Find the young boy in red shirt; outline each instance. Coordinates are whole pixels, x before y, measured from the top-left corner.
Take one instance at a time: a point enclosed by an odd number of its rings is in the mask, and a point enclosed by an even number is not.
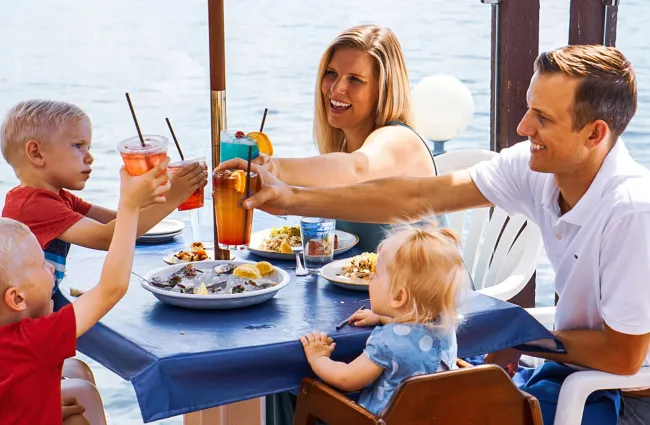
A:
[[[165,168],[170,160],[166,160],[142,176],[132,177],[122,167],[120,198],[113,235],[98,284],[70,304],[53,313],[51,296],[54,284],[53,267],[46,259],[36,238],[24,224],[8,218],[0,218],[0,420],[3,424],[26,425],[79,424],[88,423],[82,415],[76,414],[66,417],[61,405],[68,402],[61,398],[61,373],[64,359],[75,355],[76,339],[98,322],[126,293],[132,268],[140,210],[150,205],[165,202],[165,195],[170,186]]]
[[[14,219],[27,225],[36,237],[48,261],[53,264],[56,278],[55,291],[64,275],[66,259],[71,244],[102,250],[108,249],[112,239],[116,221],[115,211],[85,202],[67,190],[82,190],[90,176],[93,157],[90,152],[92,132],[90,118],[78,107],[69,103],[46,100],[30,100],[19,103],[10,109],[0,130],[0,141],[3,156],[13,169],[21,184],[7,193],[2,216]],[[137,235],[139,237],[172,212],[191,195],[193,191],[207,183],[207,174],[197,162],[175,173],[171,179],[172,188],[167,195],[167,202],[143,209],[140,214]]]

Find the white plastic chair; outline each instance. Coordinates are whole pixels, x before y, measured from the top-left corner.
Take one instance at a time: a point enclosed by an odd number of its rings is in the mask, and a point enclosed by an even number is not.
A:
[[[475,289],[483,294],[506,301],[518,294],[526,285],[535,271],[542,246],[541,234],[537,226],[521,215],[509,216],[504,210],[494,207],[490,216],[490,208],[479,208],[467,211],[461,211],[448,214],[449,226],[461,236],[464,260],[472,277]],[[488,150],[473,149],[448,152],[435,157],[439,175],[469,168],[476,164],[493,158],[497,153]]]
[[[642,367],[635,375],[624,376],[593,370],[575,372],[565,379],[560,390],[554,423],[556,425],[581,425],[583,413],[587,397],[595,391],[609,389],[630,389],[642,387],[650,387],[650,367]],[[527,308],[526,310],[541,323],[550,328],[553,328],[555,307]]]

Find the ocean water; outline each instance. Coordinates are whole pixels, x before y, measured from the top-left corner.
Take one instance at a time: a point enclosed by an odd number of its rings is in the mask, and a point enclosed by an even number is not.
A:
[[[130,92],[144,133],[168,135],[164,117],[169,117],[188,156],[210,156],[210,114],[207,0],[114,0],[107,2],[76,0],[44,0],[24,1],[0,0],[0,113],[21,100],[38,97],[63,100],[79,104],[90,116],[93,123],[93,174],[82,195],[88,201],[115,208],[120,187],[117,171],[122,162],[114,147],[121,140],[136,134],[123,93]],[[226,35],[228,128],[255,129],[259,124],[264,107],[270,108],[265,130],[273,141],[277,156],[300,157],[317,153],[311,135],[314,84],[320,55],[329,42],[341,31],[359,23],[375,23],[392,28],[400,39],[413,85],[431,74],[451,74],[462,80],[471,89],[476,109],[468,129],[447,144],[447,149],[489,148],[490,50],[490,7],[477,0],[390,1],[386,0],[349,1],[285,0],[226,0]],[[650,165],[650,62],[645,47],[649,34],[650,7],[645,0],[626,0],[620,8],[617,45],[635,65],[639,81],[639,110],[623,138],[636,159],[646,166]],[[116,423],[124,425],[138,424],[142,422],[131,385],[90,359],[107,410]],[[540,49],[547,50],[564,45],[568,38],[569,1],[542,0]],[[552,272],[543,256],[538,267],[538,305],[553,304]],[[0,159],[0,194],[6,193],[17,181],[10,167]],[[157,422],[161,424],[182,424],[180,417]]]

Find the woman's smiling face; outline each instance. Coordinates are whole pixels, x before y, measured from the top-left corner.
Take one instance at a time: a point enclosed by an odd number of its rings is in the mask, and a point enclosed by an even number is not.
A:
[[[328,121],[331,126],[344,130],[362,126],[373,126],[375,122],[379,94],[378,77],[375,66],[375,60],[368,52],[347,48],[335,49],[322,79],[321,88],[326,105]]]

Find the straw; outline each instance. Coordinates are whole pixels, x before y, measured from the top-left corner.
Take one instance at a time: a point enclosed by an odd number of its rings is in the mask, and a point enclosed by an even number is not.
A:
[[[179,153],[182,161],[184,161],[184,156],[182,152],[181,148],[178,141],[176,137],[173,129],[169,119],[167,117],[166,120],[168,126],[171,133],[176,146]]]
[[[261,123],[260,130],[258,131],[263,132],[264,127],[266,118],[267,117],[268,109],[269,108],[265,108],[262,121]]]
[[[132,115],[137,131],[142,147],[145,147],[145,144],[144,139],[139,126],[133,106],[128,92],[126,93],[125,93]]]
[[[350,319],[353,315],[351,315],[351,316],[344,320],[336,326],[336,329],[337,331],[344,327],[349,321]],[[366,305],[362,305],[355,313],[365,309],[367,308]]]
[[[245,185],[245,195],[244,199],[248,198],[250,194],[250,174],[252,155],[252,146],[248,146],[248,150],[247,167]],[[245,241],[248,231],[248,216],[249,210],[245,209],[245,214],[244,233],[243,238]]]

